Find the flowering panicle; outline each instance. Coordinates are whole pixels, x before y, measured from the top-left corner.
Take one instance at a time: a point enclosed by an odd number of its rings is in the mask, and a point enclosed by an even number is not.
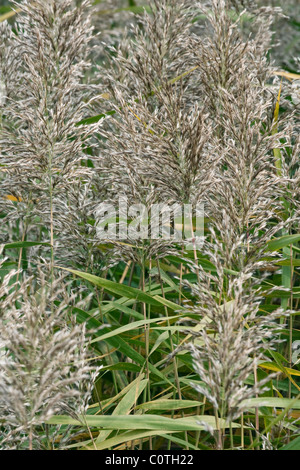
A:
[[[2,112],[2,128],[0,142],[1,154],[0,207],[10,220],[22,219],[28,233],[43,223],[49,230],[52,246],[57,232],[63,238],[64,233],[69,233],[77,222],[73,216],[73,205],[78,200],[74,189],[80,181],[82,186],[90,177],[90,171],[84,163],[87,158],[85,150],[90,144],[95,127],[80,124],[91,106],[92,92],[85,83],[85,74],[91,65],[88,60],[89,46],[92,30],[88,10],[89,2],[84,1],[77,9],[71,0],[38,0],[34,2],[15,2],[15,6],[22,10],[15,25],[16,32],[6,29],[0,67],[1,80],[5,87],[5,106]],[[17,203],[12,202],[10,195]]]
[[[218,273],[210,276],[200,275],[201,283],[189,285],[198,302],[191,311],[199,315],[203,328],[195,342],[190,347],[194,361],[194,367],[204,386],[195,385],[196,389],[207,397],[214,407],[215,411],[219,417],[231,421],[240,416],[244,406],[243,402],[261,392],[267,381],[256,382],[252,388],[246,385],[260,361],[266,359],[265,350],[272,349],[279,340],[279,327],[276,321],[283,313],[280,308],[267,316],[261,315],[260,308],[263,292],[259,289],[255,289],[255,284],[252,280],[253,272],[243,273],[229,279],[224,274],[223,267],[219,266]]]
[[[39,448],[44,437],[43,429],[39,427],[55,414],[70,414],[77,417],[85,413],[86,406],[91,394],[96,371],[89,362],[88,342],[84,325],[71,323],[70,315],[74,297],[67,294],[66,286],[59,278],[51,287],[47,286],[45,278],[41,275],[40,285],[34,286],[33,278],[24,279],[19,287],[15,286],[14,298],[17,302],[6,302],[10,298],[3,296],[7,290],[7,283],[5,279],[0,288],[0,310],[1,314],[0,327],[1,356],[0,365],[0,414],[4,435],[1,446]]]
[[[189,62],[208,110],[212,133],[208,141],[216,144],[210,149],[210,158],[218,162],[213,177],[217,184],[209,185],[206,196],[209,202],[209,235],[202,250],[214,267],[214,273],[206,273],[197,262],[193,267],[198,279],[198,284],[187,283],[199,303],[191,310],[199,315],[203,326],[194,344],[190,345],[194,361],[194,367],[204,385],[197,389],[206,396],[213,405],[217,416],[231,421],[241,414],[243,401],[259,392],[264,384],[255,382],[253,387],[248,387],[246,383],[254,373],[258,361],[265,357],[264,350],[272,348],[277,339],[278,318],[284,314],[281,308],[266,316],[261,314],[261,306],[267,293],[263,280],[268,274],[268,269],[272,263],[272,254],[267,252],[267,242],[289,223],[293,223],[294,214],[285,214],[285,199],[288,177],[279,172],[276,157],[292,138],[290,126],[293,117],[289,115],[278,124],[275,110],[280,84],[273,78],[273,70],[266,58],[271,38],[272,11],[268,9],[249,11],[255,15],[252,26],[255,34],[245,39],[241,26],[243,12],[233,22],[231,6],[236,3],[223,0],[213,0],[202,9],[207,18],[204,35],[192,34],[186,46],[189,52]],[[289,188],[295,188],[296,173]],[[290,165],[297,165],[295,157],[290,160]]]

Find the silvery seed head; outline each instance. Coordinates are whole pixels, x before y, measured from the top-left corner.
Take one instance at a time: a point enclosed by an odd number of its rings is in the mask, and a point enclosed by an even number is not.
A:
[[[15,2],[15,6],[21,9],[13,33],[8,27],[1,52],[0,71],[1,81],[6,85],[6,97],[5,106],[2,111],[2,127],[0,139],[2,172],[0,181],[1,189],[0,207],[10,221],[22,219],[25,223],[27,232],[33,229],[32,237],[39,223],[45,226],[55,234],[59,234],[62,240],[67,233],[78,228],[78,222],[73,215],[78,196],[75,190],[80,182],[83,187],[91,178],[91,172],[86,165],[87,156],[86,149],[91,146],[91,138],[99,124],[87,126],[80,122],[90,113],[94,96],[93,86],[88,87],[86,75],[90,69],[89,54],[89,45],[92,34],[89,10],[89,2],[84,1],[77,8],[72,0],[38,0],[34,2]],[[17,204],[1,195],[13,197]]]
[[[67,414],[80,418],[86,411],[97,369],[89,362],[88,341],[85,325],[74,324],[71,315],[75,297],[68,295],[66,284],[59,279],[49,286],[41,273],[40,282],[37,286],[33,278],[24,279],[20,284],[15,286],[14,302],[6,303],[9,298],[7,281],[2,282],[0,289],[0,309],[1,313],[0,328],[1,355],[0,372],[0,411],[3,433],[1,447],[32,448],[39,448],[48,441],[42,426],[55,414]]]

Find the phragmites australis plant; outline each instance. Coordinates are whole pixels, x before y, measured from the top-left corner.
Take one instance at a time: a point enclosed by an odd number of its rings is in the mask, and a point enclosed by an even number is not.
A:
[[[31,449],[152,450],[299,449],[299,252],[300,188],[299,141],[299,62],[296,43],[297,12],[292,10],[293,0],[281,5],[275,0],[151,0],[147,1],[26,0],[13,1],[0,12],[0,360],[0,446],[4,449]]]

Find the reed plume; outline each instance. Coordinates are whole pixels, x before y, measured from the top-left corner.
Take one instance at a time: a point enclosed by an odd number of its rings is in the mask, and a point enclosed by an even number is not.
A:
[[[85,1],[77,8],[71,0],[50,1],[38,0],[34,2],[14,2],[14,6],[21,10],[13,31],[4,25],[5,33],[1,39],[1,79],[5,87],[5,107],[2,112],[1,153],[1,210],[7,214],[7,220],[22,220],[24,225],[23,231],[34,237],[38,236],[37,226],[45,225],[48,230],[48,235],[42,232],[43,239],[50,239],[51,245],[58,244],[56,234],[60,235],[61,240],[66,236],[66,244],[71,234],[79,230],[77,221],[73,214],[73,207],[77,201],[76,190],[80,181],[82,187],[90,179],[90,171],[84,163],[88,158],[85,149],[89,146],[91,137],[97,126],[79,125],[83,118],[89,113],[93,91],[85,82],[85,76],[90,67],[89,58],[89,43],[92,33],[89,14],[89,3]],[[6,198],[11,195],[17,204]],[[75,252],[70,245],[70,255]]]
[[[89,362],[88,341],[85,326],[72,322],[71,311],[75,295],[67,295],[66,284],[59,278],[53,283],[52,288],[48,287],[44,276],[40,273],[40,282],[36,285],[32,278],[25,278],[19,285],[8,286],[9,277],[3,280],[0,289],[0,310],[1,314],[0,327],[1,356],[0,373],[0,408],[2,435],[1,448],[38,449],[50,440],[52,430],[47,428],[47,434],[43,426],[54,414],[68,414],[80,419],[86,411],[97,369],[92,367]]]

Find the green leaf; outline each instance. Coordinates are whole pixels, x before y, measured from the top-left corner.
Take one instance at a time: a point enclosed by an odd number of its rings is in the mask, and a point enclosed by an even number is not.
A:
[[[288,259],[281,260],[277,262],[276,263],[277,266],[286,266],[291,267],[289,266],[298,267],[300,266],[300,259],[294,258],[286,258]]]
[[[293,440],[289,443],[283,447],[278,450],[300,450],[300,436],[297,437],[297,438]]]
[[[298,287],[297,287],[290,290],[280,290],[280,289],[272,291],[271,293],[266,293],[262,291],[262,296],[266,297],[267,298],[275,298],[288,299],[291,297],[291,293],[292,291],[293,298],[296,299],[300,298],[300,288]]]
[[[181,292],[180,291],[179,287],[175,284],[173,280],[168,276],[164,270],[160,267],[160,269],[158,272],[158,268],[155,267],[150,270],[150,275],[157,276],[160,274],[160,276],[162,279],[164,281],[174,290],[177,292]]]
[[[112,312],[117,310],[122,312],[129,316],[130,316],[137,319],[137,320],[141,320],[145,317],[140,313],[128,307],[128,305],[132,305],[135,301],[124,297],[114,301],[105,301],[105,303],[102,308],[102,313],[104,314]]]
[[[285,408],[289,407],[293,409],[300,410],[300,399],[297,400],[284,398],[268,397],[261,397],[259,398],[254,398],[246,400],[242,402],[242,406],[246,408],[260,407]]]
[[[121,400],[113,412],[111,416],[125,415],[129,414],[132,408],[136,403],[138,398],[145,388],[148,382],[148,378],[137,382],[126,394]],[[99,443],[103,441],[108,437],[111,432],[108,430],[99,433],[99,435],[96,440],[96,443]]]
[[[203,429],[203,427],[200,423],[208,424],[214,429],[216,429],[215,417],[207,415],[202,415],[184,418],[173,419],[157,415],[137,415],[115,416],[111,415],[93,416],[86,415],[82,422],[68,416],[54,416],[47,421],[47,424],[60,425],[72,425],[82,427],[84,421],[90,428],[99,427],[104,429],[127,430],[141,429],[146,430],[155,430],[163,432],[174,431],[194,431]],[[225,420],[219,420],[220,428],[224,429],[229,427]],[[232,428],[240,428],[240,425],[236,423],[232,423]]]
[[[176,400],[170,399],[168,400],[164,399],[154,400],[156,401],[147,402],[137,406],[136,409],[155,410],[166,410],[166,411],[182,409],[196,407],[203,405],[203,403],[198,401],[192,400]]]
[[[106,408],[110,406],[118,400],[118,399],[123,397],[133,386],[138,384],[142,379],[144,379],[145,374],[142,373],[128,385],[123,389],[116,395],[111,398],[101,401],[101,410],[105,410]],[[96,408],[100,409],[99,404],[95,403],[97,404],[90,405],[89,410]]]
[[[121,284],[99,277],[86,273],[75,270],[65,268],[57,266],[57,268],[62,269],[80,277],[90,282],[99,287],[103,288],[109,292],[113,294],[133,299],[150,305],[157,306],[165,305],[172,310],[178,310],[184,308],[179,305],[174,303],[157,295],[153,296],[135,288]]]
[[[179,318],[179,316],[173,316],[171,317],[161,317],[153,319],[147,320],[141,320],[125,325],[96,338],[92,340],[92,343],[105,340],[111,337],[119,335],[125,332],[139,328],[147,324],[164,321],[169,319],[170,320],[175,318]]]
[[[84,119],[77,123],[77,126],[84,125],[89,125],[94,124],[98,122],[102,119],[106,117],[106,116],[113,115],[117,112],[113,110],[105,113],[94,116]]]
[[[156,351],[159,346],[169,338],[169,334],[168,331],[165,331],[161,334],[160,334],[151,350],[149,353],[149,357]]]
[[[300,234],[296,234],[292,235],[286,235],[272,240],[267,243],[266,250],[264,251],[276,251],[299,241],[300,241]]]
[[[110,365],[104,366],[101,368],[101,372],[105,371],[106,370],[119,370],[123,371],[140,372],[141,368],[138,365],[125,362],[127,363],[118,363]]]

